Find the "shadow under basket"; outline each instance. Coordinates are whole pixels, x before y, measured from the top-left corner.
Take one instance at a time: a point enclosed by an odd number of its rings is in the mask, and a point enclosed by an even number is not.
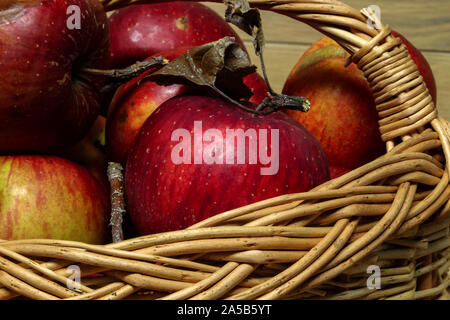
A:
[[[376,30],[368,25],[365,10],[358,11],[338,1],[251,0],[250,6],[263,10],[270,10],[303,22],[335,40],[351,55],[351,59],[363,72],[372,89],[379,115],[381,136],[386,145],[385,155],[355,170],[304,193],[284,195],[219,214],[184,230],[144,236],[105,245],[94,245],[71,241],[40,239],[0,242],[0,299],[24,298],[31,299],[449,299],[450,274],[450,185],[450,123],[440,117],[420,74],[400,39],[393,37],[387,24]],[[78,291],[67,289],[67,266],[80,267],[82,280]],[[144,0],[101,0],[108,11],[132,4],[151,3]]]

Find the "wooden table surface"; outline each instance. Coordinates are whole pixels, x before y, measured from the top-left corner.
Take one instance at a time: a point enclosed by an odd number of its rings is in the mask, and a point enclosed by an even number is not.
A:
[[[378,5],[381,10],[381,21],[402,34],[422,52],[431,66],[437,85],[437,107],[440,114],[450,121],[450,0],[398,0],[394,1],[386,0],[369,1],[361,0],[343,0],[343,2],[358,10],[373,5]],[[319,32],[300,22],[273,12],[262,11],[262,18],[263,28],[266,40],[265,55],[266,67],[271,84],[277,92],[281,92],[283,84],[291,69],[303,53],[311,44],[322,37]],[[258,58],[253,54],[253,48],[249,36],[238,30],[239,35],[241,36],[249,50],[253,63],[259,67]],[[223,16],[224,15],[225,5],[218,3],[204,3]]]

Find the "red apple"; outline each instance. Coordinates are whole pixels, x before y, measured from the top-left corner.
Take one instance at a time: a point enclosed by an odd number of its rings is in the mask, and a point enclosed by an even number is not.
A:
[[[169,99],[175,96],[186,93],[192,90],[191,86],[176,84],[162,86],[153,81],[146,80],[138,83],[142,78],[150,73],[154,72],[158,68],[154,68],[145,72],[118,88],[113,98],[108,112],[107,131],[106,140],[109,160],[125,164],[128,152],[139,130],[144,122],[157,107]],[[253,73],[243,78],[243,82],[253,90],[254,94],[249,101],[259,103],[267,96],[268,89],[264,80],[258,73]],[[184,47],[177,48],[153,55],[156,56],[162,56],[170,61],[179,56],[185,53],[188,48]]]
[[[330,178],[333,179],[337,178],[351,171],[352,170],[342,167],[335,166],[331,166],[329,167],[330,171]]]
[[[125,173],[125,186],[128,212],[138,232],[144,234],[182,229],[213,215],[224,211],[283,194],[306,191],[329,179],[328,165],[322,148],[309,132],[284,113],[278,112],[263,116],[256,116],[220,99],[211,97],[186,95],[173,98],[161,105],[146,121],[137,136],[128,157]]]
[[[62,158],[50,156],[25,156],[0,156],[0,239],[11,240],[37,238],[44,238],[79,241],[89,243],[102,244],[109,241],[108,219],[109,215],[109,194],[95,178],[83,167],[75,163]]]
[[[27,0],[25,1],[11,1],[3,5],[0,12],[0,69],[2,73],[2,80],[0,84],[0,153],[53,152],[61,147],[76,143],[90,128],[100,111],[99,91],[104,79],[80,74],[80,69],[87,67],[100,68],[108,55],[109,37],[107,18],[102,5],[96,0]],[[81,15],[79,30],[76,23],[77,13]]]
[[[116,10],[109,18],[111,41],[111,55],[110,60],[111,66],[118,68],[125,67],[157,53],[185,46],[196,46],[215,41],[226,36],[233,37],[245,48],[238,35],[225,20],[210,8],[200,3],[185,1],[173,1],[162,3],[153,3],[138,5],[132,5]]]
[[[420,73],[423,78],[426,85],[435,104],[436,104],[437,99],[436,84],[434,76],[431,68],[428,62],[419,49],[418,49],[401,34],[395,31],[392,31],[392,35],[401,39],[403,44],[406,46],[411,57],[417,66]]]
[[[158,68],[153,68],[132,79],[117,89],[108,111],[106,130],[106,140],[108,159],[125,165],[127,155],[135,137],[142,125],[151,113],[161,104],[167,100],[177,95],[181,94],[190,90],[189,86],[178,84],[166,85],[168,86],[158,85],[156,82],[147,80],[138,83],[142,78],[155,71]],[[170,61],[179,56],[185,53],[188,48],[181,47],[154,55],[164,57]]]
[[[385,152],[385,145],[381,139],[379,129],[377,112],[371,90],[362,72],[352,63],[347,68],[343,66],[349,54],[330,38],[324,37],[312,45],[302,56],[291,71],[284,85],[283,92],[288,95],[303,96],[308,98],[312,104],[308,114],[290,110],[286,112],[298,121],[318,139],[326,154],[330,166],[346,169],[354,169],[376,158]],[[435,85],[430,67],[418,50],[405,40],[406,45],[426,82],[434,99],[435,99]],[[335,170],[331,170],[333,175]]]
[[[348,53],[330,38],[324,37],[309,48],[303,55],[291,71],[284,85],[283,94],[308,97],[312,108],[306,113],[288,110],[287,113],[302,124],[306,129],[312,133],[323,147],[330,165],[352,169],[361,166],[384,153],[384,144],[381,139],[378,127],[378,117],[370,88],[362,73],[354,63],[345,68],[344,65]]]
[[[256,104],[260,104],[267,96],[268,98],[268,88],[266,83],[262,76],[255,72],[243,77],[243,83],[252,90],[253,94],[253,96],[248,101]]]

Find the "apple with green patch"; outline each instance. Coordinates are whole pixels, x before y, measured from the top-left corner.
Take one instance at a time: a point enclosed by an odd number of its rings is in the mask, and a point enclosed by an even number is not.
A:
[[[23,155],[0,157],[0,239],[9,240],[41,238],[79,241],[88,243],[99,244],[108,243],[110,238],[108,225],[109,213],[109,191],[89,173],[87,169],[75,163],[65,159],[53,156]]]

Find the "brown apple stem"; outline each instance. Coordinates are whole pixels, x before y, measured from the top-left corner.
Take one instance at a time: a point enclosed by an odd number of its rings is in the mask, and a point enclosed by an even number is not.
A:
[[[119,242],[124,240],[123,229],[122,230],[123,215],[126,212],[125,207],[124,195],[123,178],[123,173],[122,175],[123,167],[119,163],[109,162],[108,165],[107,173],[111,188],[111,210],[110,223],[112,235],[112,242]]]
[[[303,97],[291,96],[276,93],[271,87],[269,81],[265,65],[263,52],[264,51],[260,50],[255,52],[259,56],[261,67],[262,73],[269,93],[269,97],[263,100],[256,110],[261,113],[264,113],[263,110],[268,113],[280,110],[281,109],[286,109],[295,110],[303,112],[308,112],[310,108],[310,103],[307,98]]]
[[[160,57],[156,57],[145,61],[139,61],[125,68],[121,69],[115,69],[107,70],[99,69],[85,68],[81,69],[81,72],[86,73],[97,76],[102,76],[116,80],[128,80],[132,78],[137,76],[143,72],[157,66],[161,66],[168,63],[167,59]]]
[[[139,61],[125,68],[121,69],[115,69],[105,70],[101,69],[85,68],[81,69],[80,73],[89,75],[106,77],[108,81],[102,91],[107,91],[117,87],[131,79],[138,76],[144,72],[152,68],[165,65],[169,63],[169,61],[163,57],[159,56],[148,60],[143,61]]]
[[[265,114],[273,112],[284,109],[296,110],[298,111],[305,112],[309,111],[310,107],[310,103],[308,99],[304,97],[290,96],[282,94],[272,93],[269,97],[265,98],[262,103],[258,106],[256,110],[261,114]]]

